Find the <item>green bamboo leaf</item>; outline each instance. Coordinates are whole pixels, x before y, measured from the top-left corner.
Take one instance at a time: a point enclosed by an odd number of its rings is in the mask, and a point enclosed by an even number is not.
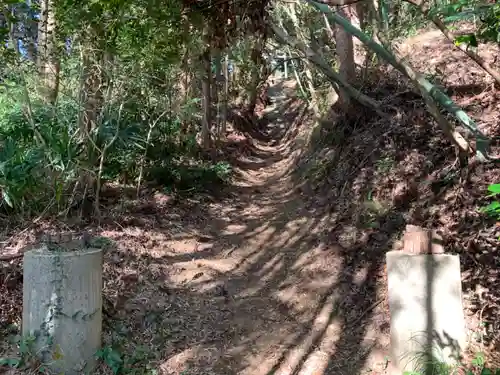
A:
[[[457,36],[454,42],[457,46],[463,43],[464,43],[471,46],[476,47],[478,46],[478,42],[476,38],[475,34],[467,34],[465,35]]]
[[[6,202],[9,207],[13,208],[13,203],[11,198],[9,194],[6,190],[3,190],[2,193],[3,200]]]
[[[20,360],[15,358],[0,358],[0,366],[4,366],[12,368],[17,368],[20,364]]]
[[[492,214],[498,212],[500,212],[500,202],[493,202],[488,205],[482,208],[481,209],[480,211],[487,214]]]
[[[477,353],[475,357],[472,361],[472,365],[477,366],[484,366],[485,362],[484,354],[482,353]]]
[[[494,195],[500,194],[500,184],[492,184],[488,186],[488,191],[492,193]]]

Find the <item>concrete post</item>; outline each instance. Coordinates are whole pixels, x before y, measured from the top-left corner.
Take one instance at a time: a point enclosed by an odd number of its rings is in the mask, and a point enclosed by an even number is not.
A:
[[[68,251],[61,246],[50,250],[46,245],[24,254],[23,315],[22,328],[23,336],[35,337],[34,350],[40,355],[41,359],[55,373],[63,373],[67,375],[86,373],[91,372],[96,363],[95,355],[101,344],[102,316],[102,249],[78,249],[74,251]]]
[[[430,362],[436,362],[452,364],[457,363],[466,345],[465,321],[463,311],[460,266],[459,257],[454,255],[440,254],[410,254],[400,251],[392,251],[387,254],[388,295],[391,318],[391,358],[393,366],[399,375],[406,371],[426,372]]]

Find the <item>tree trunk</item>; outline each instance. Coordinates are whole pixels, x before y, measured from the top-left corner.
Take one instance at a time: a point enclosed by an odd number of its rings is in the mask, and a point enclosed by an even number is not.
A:
[[[0,29],[4,30],[7,29],[8,25],[7,18],[6,14],[4,14],[6,8],[0,8]],[[6,38],[1,41],[4,42],[9,38]]]
[[[232,63],[233,68],[232,72],[230,75],[229,80],[232,82],[236,82],[239,80],[240,76],[239,77],[240,71],[239,65],[235,64],[237,63],[235,62]]]
[[[10,23],[9,28],[10,26],[9,35],[11,36],[10,41],[9,41],[16,53],[16,55],[19,55],[19,38],[18,25],[16,21],[17,19],[16,8],[14,4],[10,5],[10,6],[8,10],[9,15],[13,21],[11,22]]]
[[[290,48],[288,48],[288,53],[289,59],[291,62],[291,63],[293,70],[294,75],[298,85],[299,89],[304,97],[307,99],[307,94],[304,88],[300,79],[299,73],[296,65],[293,59]]]
[[[356,75],[354,59],[354,53],[353,40],[352,36],[341,27],[337,25],[335,33],[336,37],[336,47],[339,63],[339,73],[345,81],[352,84],[356,82]],[[340,103],[345,113],[349,114],[353,112],[352,104],[349,95],[340,93]],[[350,18],[343,6],[337,6],[337,13],[349,20]]]
[[[250,90],[249,103],[248,110],[250,114],[254,113],[258,97],[259,91],[259,87],[261,75],[262,61],[262,42],[260,39],[255,41],[255,44],[251,54],[251,59],[253,64],[252,69],[252,74],[250,86]]]
[[[181,105],[189,105],[191,94],[194,88],[193,86],[197,79],[193,80],[193,75],[190,69],[192,65],[191,62],[189,50],[186,50],[183,60],[182,70],[181,72],[179,86],[179,97],[174,100],[175,105],[173,110],[179,113],[181,112]],[[188,117],[188,119],[182,123],[181,134],[186,135],[191,132],[196,135],[197,130],[196,130],[191,117]]]
[[[103,86],[104,82],[102,71],[102,53],[89,48],[84,52],[83,61],[83,85],[82,92],[83,116],[81,124],[81,128],[85,134],[90,134],[98,125],[98,121],[99,114],[103,105],[104,95]]]
[[[202,54],[202,70],[203,74],[202,79],[202,107],[203,111],[202,126],[202,147],[206,149],[210,148],[211,139],[210,136],[210,129],[212,120],[211,111],[211,79],[212,75],[211,68],[210,47],[207,47],[206,51]]]
[[[229,88],[229,75],[228,70],[229,60],[228,55],[226,52],[222,66],[223,74],[223,99],[221,113],[221,119],[220,132],[219,137],[223,139],[225,138],[227,129],[228,102],[229,96],[228,98]]]
[[[382,18],[380,14],[381,5],[379,5],[379,0],[369,0],[365,5],[364,9],[364,13],[365,27],[367,27],[370,23],[372,27],[372,37],[375,41],[379,41],[377,35],[381,33],[386,36],[387,31],[385,28],[386,24],[384,23]],[[366,52],[364,64],[364,68],[362,74],[364,80],[368,79],[371,70],[377,71],[380,64],[380,61],[377,56],[373,50],[369,48],[365,48]]]
[[[41,94],[46,103],[55,104],[58,95],[60,75],[60,66],[59,57],[57,52],[56,33],[56,22],[54,4],[54,0],[40,0],[40,19],[38,31],[38,50],[37,63],[40,79],[41,77]]]
[[[304,71],[306,76],[306,82],[309,92],[311,99],[310,105],[315,113],[318,111],[316,93],[314,87],[312,75],[310,68],[310,61],[305,61],[305,67]],[[294,26],[296,34],[300,35],[303,40],[306,40],[299,26],[299,22],[296,14],[295,3],[291,3],[287,10],[290,17]],[[328,34],[333,36],[333,31],[331,28],[327,28]],[[292,56],[289,50],[290,59]],[[329,23],[327,22],[327,23],[329,27]],[[299,83],[300,85],[300,81],[298,79]],[[301,87],[302,90],[302,84]]]
[[[314,87],[313,78],[311,71],[310,66],[311,65],[309,61],[305,61],[305,67],[306,83],[310,94],[311,100],[311,106],[315,114],[317,114],[319,110],[318,107],[318,102],[316,92]]]
[[[330,24],[327,18],[326,14],[322,13],[324,14],[322,14],[325,25],[325,27],[327,34],[329,38],[334,39],[335,37],[335,33],[333,29],[332,29]]]
[[[217,48],[215,51],[215,82],[213,86],[213,93],[214,93],[212,101],[216,103],[216,114],[215,119],[216,124],[215,126],[216,132],[215,130],[216,137],[220,137],[219,136],[221,132],[220,130],[221,122],[221,100],[219,97],[219,91],[222,81],[222,64],[221,59],[222,57],[221,50]]]
[[[82,109],[80,113],[79,122],[80,133],[83,141],[87,146],[87,160],[90,165],[95,165],[98,160],[99,149],[97,149],[93,139],[94,135],[94,131],[99,125],[101,120],[106,99],[106,93],[110,94],[111,75],[110,71],[112,63],[112,57],[106,47],[106,42],[105,31],[98,26],[94,26],[81,36],[81,47],[82,71],[80,89],[80,105]],[[89,186],[93,186],[93,181],[88,180]]]
[[[330,86],[329,84],[328,90],[326,95],[326,99],[327,107],[331,109],[339,100],[339,94],[340,90],[337,84],[332,81]],[[322,14],[326,32],[328,39],[326,44],[331,46],[335,39],[335,33],[328,20],[327,16],[324,13]],[[312,86],[313,81],[312,78],[311,70],[308,69],[307,72],[310,76],[310,79],[308,75],[308,77]],[[307,61],[308,66],[311,64],[310,61]],[[317,99],[314,101],[317,103]],[[317,104],[316,104],[315,108],[317,108]]]
[[[35,13],[34,8],[37,3],[33,0],[28,0],[27,3],[28,7],[28,11],[26,15],[25,26],[25,33],[24,40],[26,47],[27,56],[31,61],[36,62],[37,55],[36,48],[36,44],[38,29],[38,22],[34,19]]]

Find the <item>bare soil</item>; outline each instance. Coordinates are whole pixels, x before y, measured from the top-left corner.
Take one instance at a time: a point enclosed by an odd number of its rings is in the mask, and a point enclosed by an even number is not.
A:
[[[405,224],[415,224],[439,230],[445,238],[447,251],[461,253],[469,331],[476,347],[489,353],[492,363],[497,351],[499,326],[494,314],[500,300],[498,226],[481,215],[476,209],[487,202],[485,195],[487,184],[500,182],[499,170],[489,165],[472,165],[462,170],[456,162],[453,150],[427,115],[422,101],[408,90],[404,81],[394,77],[367,88],[371,95],[400,110],[391,120],[381,120],[363,113],[356,122],[331,124],[329,129],[317,127],[311,135],[313,123],[303,103],[295,98],[293,85],[283,82],[270,89],[275,103],[265,109],[257,131],[251,134],[234,113],[235,132],[224,149],[236,168],[234,182],[216,197],[204,196],[180,199],[161,191],[150,191],[138,200],[125,189],[107,192],[106,213],[99,227],[84,228],[93,234],[113,240],[105,253],[104,277],[105,317],[104,345],[114,349],[141,374],[193,374],[262,375],[383,374],[388,373],[389,315],[386,302],[385,253],[395,247]],[[7,335],[7,325],[19,325],[22,306],[22,274],[20,260],[0,263],[0,334]],[[489,86],[482,98],[468,91],[458,94],[470,103],[470,109],[488,134],[498,137],[499,92]],[[34,228],[20,233],[7,232],[4,245],[13,251],[37,240]],[[436,51],[423,48],[420,42],[411,42],[422,62]],[[71,224],[51,222],[50,229],[75,230]],[[469,77],[472,62],[457,56]],[[442,59],[456,54],[451,48],[440,50]],[[97,373],[111,374],[111,370],[103,364]],[[11,353],[13,348],[4,340],[3,352]],[[470,83],[484,85],[483,76]],[[35,231],[44,230],[48,224],[38,224]]]

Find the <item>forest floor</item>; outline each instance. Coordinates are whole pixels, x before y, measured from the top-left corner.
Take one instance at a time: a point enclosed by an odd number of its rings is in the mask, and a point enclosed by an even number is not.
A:
[[[270,89],[274,104],[264,109],[258,122],[262,131],[252,133],[234,132],[226,148],[235,168],[234,181],[218,197],[202,196],[181,199],[158,189],[138,199],[126,190],[106,196],[106,214],[98,227],[86,227],[92,234],[110,239],[105,252],[104,277],[104,345],[123,360],[121,373],[177,375],[269,375],[388,374],[389,314],[386,299],[385,253],[397,245],[406,223],[436,228],[444,235],[446,251],[461,253],[465,305],[468,329],[475,348],[487,351],[492,361],[500,343],[498,321],[495,316],[500,295],[500,258],[498,242],[500,228],[477,212],[486,202],[487,184],[500,182],[500,171],[488,165],[471,165],[466,173],[458,168],[452,148],[432,123],[421,101],[394,72],[387,72],[387,80],[367,88],[370,95],[399,110],[390,121],[361,113],[359,119],[343,127],[341,121],[328,129],[317,126],[303,103],[295,97],[294,83],[281,81]],[[434,38],[411,40],[412,61],[423,70],[437,54],[445,63],[437,65],[463,75],[451,82],[447,71],[425,73],[434,76],[440,74],[442,85],[453,88],[449,93],[472,113],[485,133],[499,137],[500,94],[466,58]],[[22,261],[16,260],[0,266],[0,334],[8,335],[2,324],[19,324],[22,305]],[[36,240],[34,230],[5,233],[5,244],[20,248]],[[70,223],[38,224],[38,231],[44,227],[72,230]],[[0,356],[13,352],[5,339],[0,345]],[[112,374],[110,366],[101,365],[97,374]],[[113,357],[109,350],[104,358],[111,364]],[[244,121],[234,114],[235,125]]]

